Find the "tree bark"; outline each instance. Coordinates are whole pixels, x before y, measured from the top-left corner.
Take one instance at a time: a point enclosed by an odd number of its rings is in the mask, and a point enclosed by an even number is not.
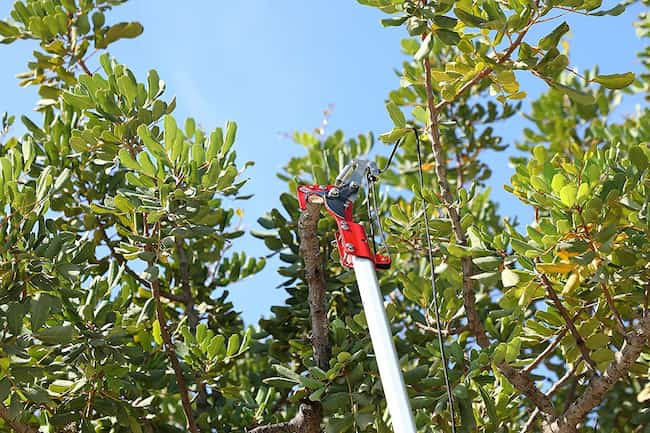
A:
[[[1,403],[0,404],[0,418],[2,418],[8,426],[12,428],[16,433],[37,433],[37,429],[34,428],[29,425],[25,424],[14,418],[11,415],[8,408]]]
[[[650,344],[650,317],[645,317],[639,323],[635,330],[629,333],[622,349],[615,354],[615,358],[602,376],[595,377],[580,396],[569,406],[566,412],[555,420],[544,425],[544,433],[572,433],[576,431],[576,426],[583,421],[587,414],[602,401],[604,397],[621,378],[625,377],[645,347]]]
[[[312,328],[311,339],[315,364],[324,370],[328,370],[331,353],[331,345],[329,337],[329,328],[326,284],[319,238],[317,232],[317,226],[320,215],[321,203],[307,202],[307,209],[301,214],[298,224],[300,240],[300,250],[304,263],[305,280],[308,286],[308,299]],[[289,421],[275,424],[263,425],[250,430],[249,433],[321,433],[322,409],[320,403],[306,400],[301,403],[298,413]]]

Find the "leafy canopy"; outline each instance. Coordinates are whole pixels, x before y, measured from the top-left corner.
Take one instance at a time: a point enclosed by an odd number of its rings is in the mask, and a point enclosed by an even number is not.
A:
[[[321,425],[330,433],[392,431],[353,273],[340,267],[332,243],[336,227],[332,219],[322,218],[317,226],[326,265],[324,269],[332,356],[326,370],[314,363],[307,281],[299,246],[299,210],[295,194],[298,184],[329,183],[348,160],[368,154],[384,154],[370,134],[346,139],[342,132],[294,134],[305,155],[291,158],[279,174],[288,190],[278,198],[282,206],[259,219],[260,229],[251,233],[262,240],[283,279],[288,298],[255,326],[246,327],[228,299],[228,285],[259,272],[267,261],[236,250],[242,234],[236,200],[246,199],[244,169],[235,152],[237,126],[233,121],[207,132],[192,119],[174,118],[175,99],[165,98],[165,85],[154,69],[141,78],[104,51],[119,40],[137,37],[144,30],[138,22],[110,23],[110,9],[123,0],[29,0],[15,2],[6,21],[0,21],[0,43],[34,40],[38,45],[19,80],[21,86],[38,86],[37,115],[19,117],[27,132],[13,136],[15,116],[2,117],[0,150],[0,431],[101,432],[232,432],[293,418],[305,403],[321,409]],[[380,180],[387,188],[378,200],[395,266],[379,275],[419,432],[449,432],[453,421],[465,432],[576,431],[650,432],[650,362],[648,310],[650,110],[643,108],[619,122],[611,114],[623,93],[649,94],[649,75],[572,70],[564,41],[573,12],[599,17],[624,13],[625,5],[603,8],[600,1],[433,1],[359,0],[388,14],[382,24],[407,28],[399,87],[388,94],[387,111],[395,126],[379,138],[388,144],[404,138],[393,164]],[[533,210],[535,219],[526,225],[502,213],[484,185],[494,169],[483,155],[507,149],[498,128],[520,111],[527,96],[517,79],[526,72],[546,82],[549,90],[531,103],[507,190]],[[423,218],[430,220],[445,345],[458,419],[450,420],[432,310]],[[418,167],[413,127],[421,131],[425,162]],[[550,20],[548,35],[533,41],[528,31]],[[647,13],[638,22],[639,33],[647,38],[650,25]],[[357,206],[357,220],[368,221],[366,206]],[[603,373],[616,379],[598,391]],[[424,170],[425,188],[418,187],[417,169]],[[648,67],[648,50],[639,55]]]

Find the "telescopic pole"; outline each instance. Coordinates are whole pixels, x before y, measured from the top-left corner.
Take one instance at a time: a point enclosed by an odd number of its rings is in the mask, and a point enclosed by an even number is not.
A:
[[[367,323],[381,379],[382,386],[391,418],[394,433],[416,433],[416,430],[408,397],[395,347],[393,342],[391,329],[387,317],[375,270],[375,263],[368,258],[353,256],[352,261],[363,305]]]

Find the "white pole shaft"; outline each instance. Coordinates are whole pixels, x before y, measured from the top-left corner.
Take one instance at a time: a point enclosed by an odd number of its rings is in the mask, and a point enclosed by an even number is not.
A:
[[[408,397],[392,336],[390,325],[388,321],[382,295],[377,280],[374,263],[369,259],[361,257],[353,256],[353,265],[363,305],[384,392],[392,422],[393,433],[416,433],[416,430]]]

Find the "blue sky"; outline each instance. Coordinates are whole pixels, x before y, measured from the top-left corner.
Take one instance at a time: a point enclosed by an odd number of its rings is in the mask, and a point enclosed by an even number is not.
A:
[[[176,94],[178,101],[177,117],[192,116],[208,130],[231,119],[239,123],[237,147],[240,161],[253,160],[257,163],[250,171],[251,181],[247,189],[256,196],[244,205],[246,229],[255,228],[257,218],[273,207],[280,207],[278,197],[285,187],[274,175],[291,155],[300,152],[300,147],[282,137],[282,133],[296,130],[311,130],[320,124],[323,108],[335,104],[328,130],[341,129],[349,135],[371,131],[381,134],[392,125],[383,105],[388,92],[400,84],[394,71],[405,58],[400,52],[401,29],[383,29],[379,23],[382,14],[374,9],[361,6],[353,0],[319,0],[187,1],[159,0],[155,2],[133,0],[109,14],[109,21],[138,20],[145,26],[145,33],[139,39],[121,41],[110,47],[112,54],[143,79],[149,69],[155,68],[166,82],[168,95]],[[642,46],[632,25],[643,6],[635,5],[620,17],[586,17],[575,15],[565,17],[573,29],[570,37],[572,66],[580,69],[599,64],[603,73],[641,71],[636,55]],[[18,89],[15,74],[23,71],[31,49],[29,42],[0,47],[3,62],[0,71],[0,110],[16,114],[30,112],[37,99],[34,89]],[[231,291],[233,301],[249,323],[285,299],[285,293],[275,287],[281,280],[271,263],[264,272],[234,286]],[[507,162],[508,153],[486,155],[487,161],[495,167],[491,184],[504,214],[519,215],[525,219],[531,214],[501,188],[513,172]],[[506,142],[511,143],[519,137],[526,122],[519,116],[502,125]],[[252,255],[266,254],[262,241],[248,237],[238,245]],[[538,80],[522,76],[522,87],[533,97],[546,89]],[[631,98],[620,106],[619,115],[633,111],[638,99]],[[530,41],[549,31],[557,23],[551,23],[530,35]],[[0,16],[7,16],[10,2],[1,0]],[[390,148],[379,145],[378,150],[388,153]]]

